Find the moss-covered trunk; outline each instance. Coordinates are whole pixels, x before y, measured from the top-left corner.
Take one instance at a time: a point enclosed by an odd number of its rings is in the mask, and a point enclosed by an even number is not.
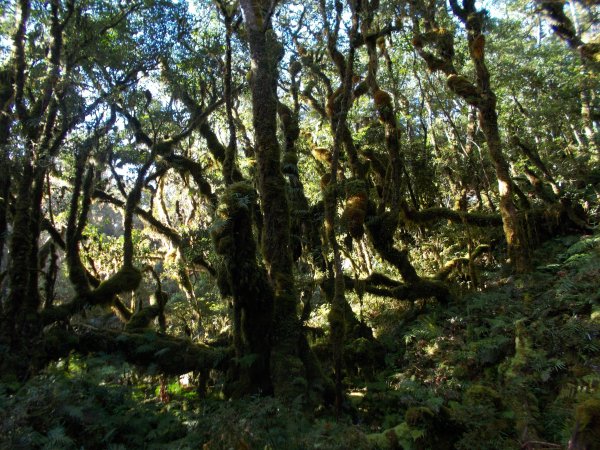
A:
[[[528,257],[529,251],[513,199],[514,185],[510,175],[509,166],[503,152],[498,122],[496,103],[496,96],[491,87],[490,76],[485,60],[485,38],[483,34],[483,27],[484,13],[476,10],[470,3],[461,9],[456,9],[455,2],[451,2],[454,11],[465,24],[468,34],[468,42],[471,59],[475,67],[476,81],[481,97],[477,105],[479,112],[479,121],[487,143],[490,156],[494,165],[498,181],[500,198],[499,210],[502,217],[504,233],[507,241],[511,262],[517,271],[522,272],[528,268]]]
[[[32,355],[31,341],[39,331],[39,318],[37,312],[39,295],[34,289],[37,285],[37,264],[31,268],[31,253],[36,250],[32,245],[37,236],[32,236],[32,208],[33,168],[29,160],[23,164],[23,169],[19,183],[12,225],[13,230],[9,244],[10,258],[8,272],[8,293],[2,313],[2,338],[3,344],[8,346],[11,357],[1,361],[0,368],[5,373],[11,373],[20,378],[27,377],[29,370],[29,361]]]
[[[528,248],[513,198],[514,193],[519,192],[511,179],[508,161],[504,155],[499,129],[495,94],[491,87],[490,76],[485,60],[485,37],[483,33],[483,24],[485,17],[485,11],[476,9],[474,1],[463,1],[461,5],[457,0],[449,0],[450,6],[453,12],[466,27],[470,57],[475,69],[475,84],[466,77],[459,74],[454,66],[454,36],[446,29],[437,25],[436,18],[435,1],[429,4],[417,3],[412,5],[413,24],[415,33],[413,43],[417,51],[427,64],[430,71],[440,71],[446,74],[448,88],[462,98],[468,104],[477,108],[480,125],[485,137],[489,153],[495,169],[499,188],[500,203],[499,207],[511,262],[518,273],[528,268]],[[419,32],[421,25],[419,18],[423,17],[424,33]]]
[[[249,394],[270,393],[272,389],[270,377],[271,327],[273,312],[274,293],[269,283],[265,269],[257,263],[257,250],[252,228],[256,192],[248,183],[238,182],[229,186],[222,197],[222,205],[220,209],[220,224],[214,227],[212,233],[217,252],[224,257],[224,285],[222,282],[222,293],[231,296],[233,303],[233,336],[236,360],[230,367],[228,384],[225,389],[227,394],[234,397]]]
[[[285,182],[280,165],[280,149],[276,134],[277,96],[277,64],[283,50],[271,26],[273,2],[243,0],[241,4],[244,13],[251,56],[252,72],[251,86],[253,119],[258,169],[258,185],[263,216],[262,251],[275,297],[273,328],[273,346],[271,356],[271,374],[275,395],[287,401],[291,401],[306,393],[306,370],[300,357],[301,327],[297,315],[298,297],[295,290],[290,235],[290,215]]]
[[[6,69],[0,72],[0,105],[2,105],[2,110],[0,110],[0,272],[3,269],[2,264],[8,226],[8,200],[11,182],[11,175],[8,144],[11,132],[12,118],[11,110],[12,108],[12,99],[14,94],[13,77],[10,70]],[[2,279],[0,280],[1,285]]]
[[[490,91],[479,109],[479,120],[488,145],[488,150],[494,165],[498,182],[500,198],[499,209],[502,218],[504,234],[508,245],[510,259],[516,270],[522,272],[528,268],[528,255],[529,251],[525,241],[523,230],[519,220],[513,198],[513,182],[510,175],[508,163],[503,155],[502,146],[499,130],[495,105],[496,101],[494,94]]]

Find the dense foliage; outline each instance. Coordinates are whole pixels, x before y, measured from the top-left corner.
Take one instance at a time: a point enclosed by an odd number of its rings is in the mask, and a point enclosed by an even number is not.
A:
[[[600,41],[597,2],[432,0],[391,1],[151,0],[120,2],[109,0],[0,1],[0,448],[132,448],[279,449],[328,448],[483,449],[542,448],[597,449],[600,438],[600,240],[598,234],[600,183]]]

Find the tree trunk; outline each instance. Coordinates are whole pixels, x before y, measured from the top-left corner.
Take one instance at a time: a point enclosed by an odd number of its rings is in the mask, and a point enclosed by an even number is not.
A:
[[[242,0],[241,5],[244,13],[251,56],[252,71],[251,82],[252,108],[258,170],[258,186],[263,216],[262,253],[275,295],[273,326],[273,343],[270,365],[274,394],[288,403],[307,394],[307,376],[304,364],[300,357],[301,329],[297,315],[298,301],[294,280],[290,235],[290,216],[285,179],[281,171],[279,144],[277,138],[277,65],[283,50],[271,25],[271,15],[275,2]]]
[[[495,96],[490,91],[489,98],[479,109],[479,116],[480,124],[488,145],[488,149],[495,168],[498,184],[500,197],[499,208],[503,223],[503,228],[509,251],[509,256],[513,265],[519,273],[528,269],[528,248],[525,242],[524,235],[513,200],[513,182],[510,176],[508,164],[502,152],[502,145],[497,120],[497,115],[495,105]]]
[[[496,96],[490,85],[490,76],[485,61],[485,38],[483,31],[484,11],[477,11],[473,1],[463,1],[461,7],[457,0],[450,0],[450,5],[453,12],[463,23],[466,29],[470,56],[475,68],[475,84],[457,72],[453,64],[454,50],[454,36],[436,24],[434,5],[416,5],[414,14],[415,36],[413,42],[418,52],[432,71],[443,71],[447,76],[447,84],[450,90],[478,109],[480,125],[488,145],[488,150],[493,163],[498,181],[500,201],[499,207],[503,222],[503,227],[508,247],[509,257],[516,271],[522,272],[528,269],[528,248],[513,199],[515,186],[510,176],[509,165],[503,153],[496,108]],[[417,10],[428,19],[425,21],[426,33],[420,34]],[[425,46],[432,46],[436,54],[427,50]]]

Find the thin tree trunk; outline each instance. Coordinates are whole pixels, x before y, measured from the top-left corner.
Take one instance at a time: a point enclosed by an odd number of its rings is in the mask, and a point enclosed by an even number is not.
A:
[[[460,7],[457,0],[449,0],[453,13],[466,25],[468,44],[471,59],[475,67],[476,85],[460,74],[459,75],[453,64],[454,46],[453,36],[445,29],[438,27],[435,17],[434,5],[420,6],[420,12],[427,17],[425,34],[419,32],[418,14],[414,13],[415,38],[413,42],[418,52],[432,70],[444,72],[448,76],[447,83],[449,88],[468,103],[478,109],[479,122],[488,146],[488,150],[496,172],[500,198],[499,208],[503,221],[503,228],[508,247],[510,260],[517,272],[526,271],[528,266],[528,250],[513,198],[515,187],[511,178],[508,163],[504,155],[498,124],[495,94],[490,85],[490,75],[484,58],[485,40],[483,33],[484,12],[476,10],[474,1],[464,1]],[[432,46],[437,53],[431,53],[425,46]]]

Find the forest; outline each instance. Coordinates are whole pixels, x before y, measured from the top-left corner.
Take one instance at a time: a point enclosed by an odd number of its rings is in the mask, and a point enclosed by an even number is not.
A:
[[[0,0],[0,449],[198,449],[209,450],[350,449],[545,449],[600,450],[600,1],[587,0]]]

